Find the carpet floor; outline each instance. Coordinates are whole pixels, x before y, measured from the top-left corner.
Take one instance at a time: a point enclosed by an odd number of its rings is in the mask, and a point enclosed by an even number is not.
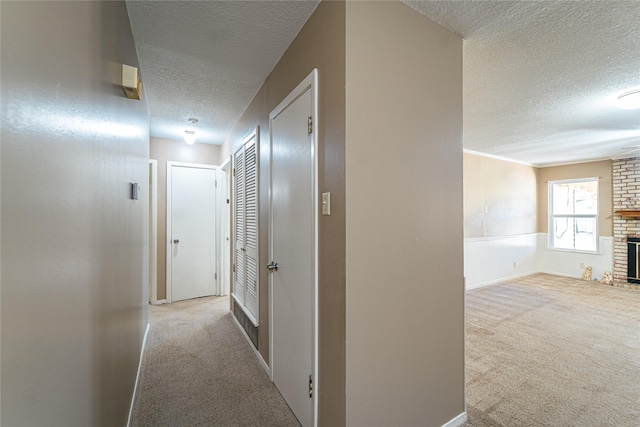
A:
[[[595,426],[640,427],[640,292],[544,274],[530,276],[468,291],[466,295],[466,385],[468,421],[464,427]],[[151,328],[144,357],[132,422],[132,426],[300,426],[260,364],[245,338],[233,322],[227,297],[212,297],[150,307]]]
[[[542,274],[537,274],[514,280],[468,291],[466,297],[466,387],[469,424],[476,427],[545,426],[599,426],[640,427],[640,292],[573,279]]]
[[[151,326],[144,355],[132,421],[133,427],[154,426],[188,427],[195,426],[268,426],[278,427],[299,426],[298,422],[253,352],[248,342],[232,319],[228,297],[209,297],[149,307],[149,315]]]

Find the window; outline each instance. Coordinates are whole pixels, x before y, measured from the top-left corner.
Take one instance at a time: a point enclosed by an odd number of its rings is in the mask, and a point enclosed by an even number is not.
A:
[[[587,179],[556,181],[549,181],[549,247],[555,249],[596,252],[598,248],[598,235],[597,231],[598,221],[598,178],[588,178]]]

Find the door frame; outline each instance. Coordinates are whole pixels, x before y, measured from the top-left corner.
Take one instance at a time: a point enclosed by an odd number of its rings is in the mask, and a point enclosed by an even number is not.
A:
[[[312,415],[313,425],[317,427],[318,419],[318,393],[320,385],[318,377],[318,193],[318,73],[318,69],[313,69],[310,74],[269,114],[269,186],[268,190],[269,208],[268,238],[269,244],[268,254],[269,260],[273,260],[273,217],[272,194],[272,143],[273,139],[272,130],[272,121],[283,111],[309,89],[312,99],[312,151],[311,156],[313,165],[311,186],[312,202],[313,241],[312,248],[312,275],[313,279],[312,288],[312,333],[312,362],[313,382]],[[269,275],[269,353],[270,357],[269,374],[271,381],[273,381],[273,282],[272,275]]]
[[[158,171],[157,160],[149,159],[150,178],[149,183],[150,188],[149,197],[150,197],[149,216],[150,229],[149,238],[150,253],[149,258],[149,303],[155,305],[160,304],[157,298],[157,263],[158,241],[157,216],[157,179]]]
[[[219,166],[203,164],[167,161],[166,168],[166,177],[167,181],[166,192],[166,268],[165,274],[166,276],[166,303],[172,303],[172,280],[171,275],[172,269],[171,263],[172,259],[171,224],[172,217],[171,214],[171,205],[172,199],[171,195],[172,179],[172,167],[175,166],[202,169],[210,169],[215,170],[216,182],[217,187],[217,181]],[[217,264],[217,259],[213,261]],[[218,285],[216,279],[216,289]],[[216,194],[214,194],[214,198],[216,198]]]
[[[229,267],[229,272],[231,272],[231,249],[232,245],[231,238],[231,192],[230,188],[231,184],[231,155],[220,166],[221,175],[225,175],[227,179],[227,186],[218,193],[218,199],[220,202],[218,210],[219,218],[219,227],[220,233],[219,246],[218,269],[219,273],[218,290],[218,295],[226,295],[230,293],[231,283],[231,274],[227,275],[225,268]],[[228,230],[226,230],[229,234],[229,250],[227,250],[227,246],[224,239],[226,223],[230,225]],[[226,267],[224,264],[228,264]]]

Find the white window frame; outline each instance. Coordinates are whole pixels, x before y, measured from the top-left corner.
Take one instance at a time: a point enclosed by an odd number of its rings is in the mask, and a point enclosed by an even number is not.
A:
[[[576,253],[582,253],[595,254],[599,253],[599,221],[600,197],[599,177],[590,177],[586,178],[560,180],[548,181],[548,238],[547,247],[549,250],[562,251]],[[553,215],[553,186],[559,184],[566,184],[588,182],[596,181],[597,191],[597,205],[595,214],[563,214]],[[558,248],[554,247],[554,218],[571,218],[575,219],[584,218],[591,218],[595,219],[595,250]]]

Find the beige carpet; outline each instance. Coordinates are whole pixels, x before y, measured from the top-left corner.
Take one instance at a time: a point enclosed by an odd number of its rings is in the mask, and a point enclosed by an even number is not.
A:
[[[466,316],[467,324],[466,357],[468,427],[582,426],[640,427],[640,292],[540,274],[469,291],[466,297]],[[150,308],[151,329],[144,360],[132,425],[140,426],[298,426],[297,421],[257,360],[248,343],[231,319],[227,298],[204,298]]]
[[[468,425],[479,426],[597,426],[640,427],[640,292],[543,274],[538,274],[516,280],[469,291],[466,297],[466,369]]]
[[[229,309],[229,299],[225,297],[211,297],[150,307],[149,315],[151,326],[141,372],[140,381],[132,421],[132,426],[165,426],[180,427],[203,426],[299,426],[298,422],[256,358],[247,341],[233,321]]]

